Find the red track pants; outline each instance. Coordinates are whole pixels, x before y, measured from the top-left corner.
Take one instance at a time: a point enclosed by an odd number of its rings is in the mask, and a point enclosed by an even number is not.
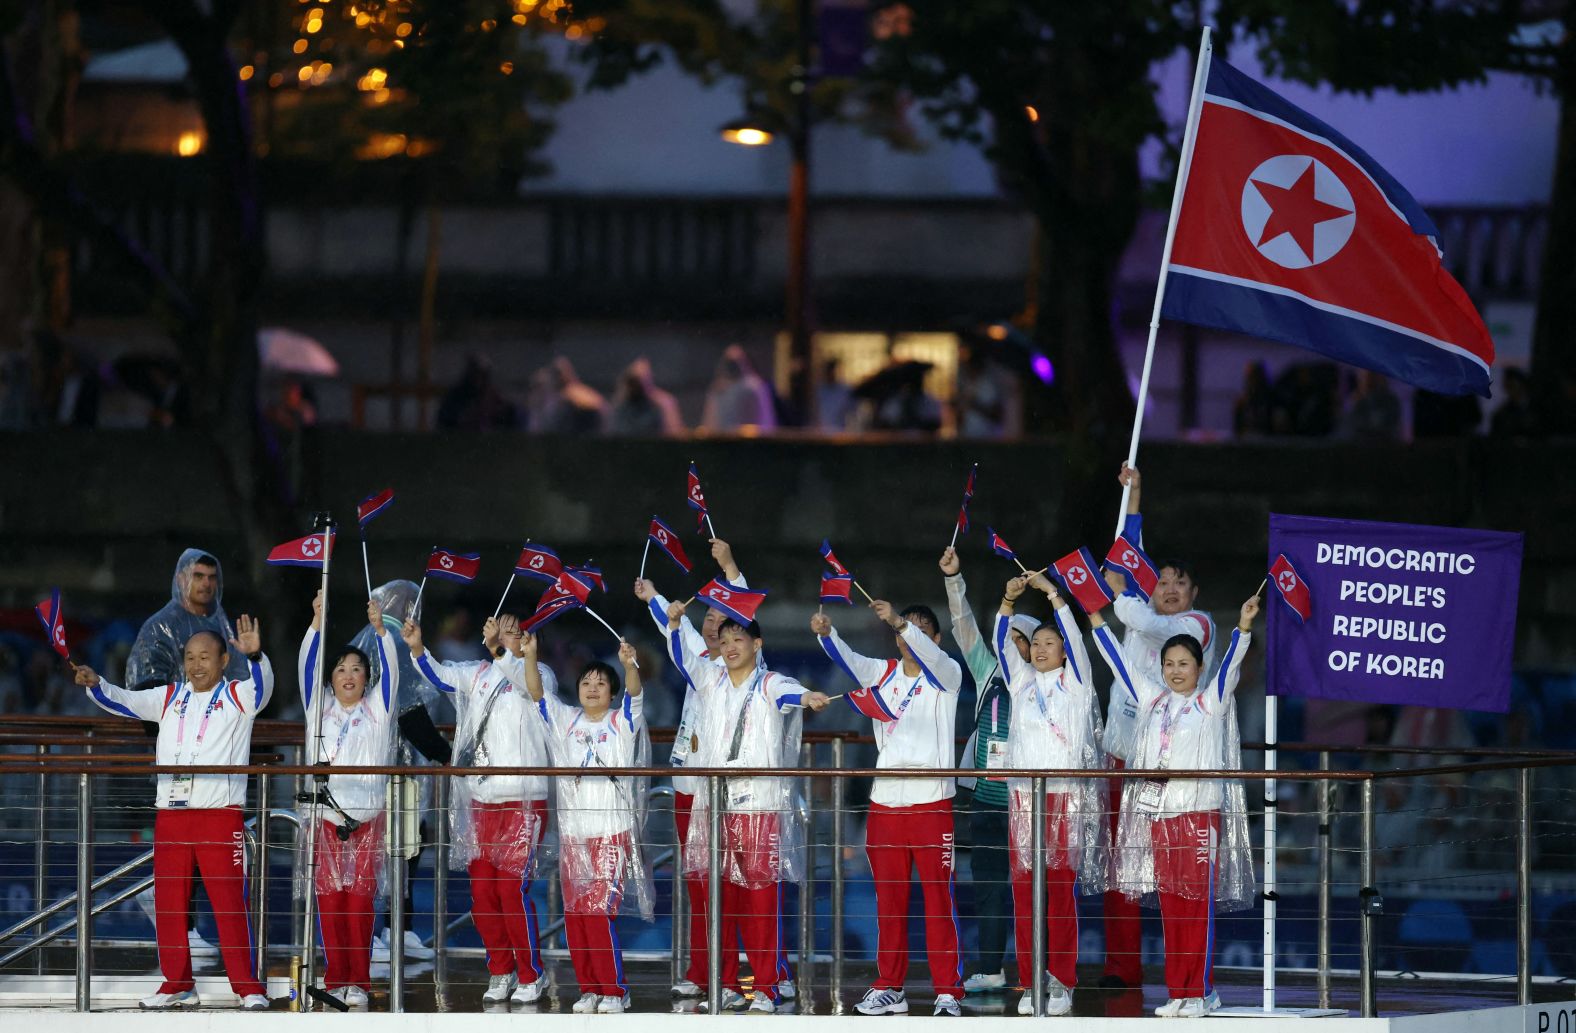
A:
[[[1079,933],[1074,888],[1077,874],[1070,864],[1067,847],[1064,794],[1048,793],[1046,797],[1044,846],[1046,861],[1045,879],[1046,967],[1052,976],[1069,988],[1076,986]],[[1033,985],[1033,874],[1014,843],[1012,850],[1011,868],[1015,919],[1015,941],[1020,981],[1025,988]]]
[[[468,865],[473,903],[473,921],[487,951],[487,964],[490,975],[517,974],[521,983],[535,982],[542,974],[536,908],[529,894],[531,861],[547,823],[547,805],[545,799],[526,802],[473,803],[473,819],[480,856]],[[500,858],[511,858],[509,863],[498,864]],[[519,842],[517,850],[508,846]]]
[[[160,809],[156,812],[154,832],[155,923],[160,968],[164,978],[160,993],[178,993],[194,987],[186,920],[191,904],[194,871],[199,871],[217,923],[221,955],[234,992],[241,997],[266,992],[256,977],[247,901],[243,820],[239,807],[214,809]]]
[[[1141,987],[1143,982],[1142,959],[1142,923],[1139,902],[1112,888],[1103,895],[1105,943],[1105,961],[1103,974],[1120,979],[1130,987]],[[1108,780],[1111,842],[1117,843],[1121,801],[1125,780],[1113,778]],[[1124,761],[1112,757],[1113,766],[1119,770],[1125,768]]]
[[[922,805],[889,807],[871,803],[867,825],[867,853],[875,885],[878,919],[878,975],[873,988],[901,990],[905,986],[909,961],[908,912],[912,870],[917,868],[924,900],[926,945],[934,993],[964,996],[959,951],[959,926],[954,892],[955,840],[951,798]]]
[[[621,902],[622,888],[618,882],[595,877],[595,873],[622,871],[624,858],[633,848],[630,832],[613,836],[592,838],[561,847],[561,857],[569,857],[571,850],[584,866],[576,873],[567,862],[560,864],[566,931],[572,963],[582,993],[622,997],[629,993],[622,968],[621,951],[615,924]]]
[[[370,991],[370,958],[378,868],[381,861],[385,821],[382,815],[360,825],[347,840],[339,840],[333,824],[325,820],[319,823],[317,892],[319,931],[325,958],[324,986],[329,990],[353,985]]]
[[[685,891],[690,903],[689,936],[690,956],[685,978],[703,988],[707,987],[709,978],[708,925],[708,879],[702,875],[685,878]],[[674,818],[682,854],[682,844],[687,841],[693,800],[693,795],[674,792]],[[737,958],[734,957],[734,970],[737,971]]]
[[[1170,998],[1203,997],[1213,992],[1212,964],[1214,924],[1215,863],[1219,833],[1219,812],[1189,812],[1154,821],[1151,830],[1158,894],[1165,940],[1165,977]]]

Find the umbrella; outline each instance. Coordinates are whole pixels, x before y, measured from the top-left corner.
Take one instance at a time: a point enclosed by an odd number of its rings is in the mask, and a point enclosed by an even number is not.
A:
[[[339,365],[330,352],[316,340],[294,331],[278,327],[261,329],[258,333],[259,359],[262,368],[280,372],[312,376],[332,377],[339,375]]]
[[[906,387],[920,383],[933,367],[932,363],[916,360],[906,360],[895,362],[869,376],[852,389],[856,398],[879,400],[897,393]]]

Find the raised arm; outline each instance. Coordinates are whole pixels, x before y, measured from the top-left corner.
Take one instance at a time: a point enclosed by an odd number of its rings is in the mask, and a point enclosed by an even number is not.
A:
[[[157,721],[161,718],[168,692],[155,690],[131,691],[104,681],[88,665],[71,665],[75,683],[85,688],[89,698],[96,705],[114,715],[148,721]]]
[[[416,668],[426,680],[436,688],[446,693],[467,692],[473,687],[475,675],[484,665],[478,662],[455,662],[437,661],[424,647],[420,626],[408,618],[401,629],[401,637],[409,651]]]
[[[990,646],[981,634],[977,621],[967,600],[965,583],[955,548],[949,547],[942,555],[939,565],[944,575],[951,627],[954,639],[976,684],[982,687],[996,670],[996,661]]]
[[[1169,616],[1158,614],[1137,596],[1130,594],[1117,594],[1113,606],[1116,617],[1129,629],[1162,641],[1178,634],[1186,634],[1198,640],[1203,647],[1209,648],[1209,621],[1194,610]]]
[[[906,643],[927,679],[933,686],[942,691],[955,693],[961,689],[962,679],[962,667],[941,648],[939,644],[912,622],[892,612],[890,605],[883,600],[877,600],[872,605],[880,617],[896,630]]]
[[[248,681],[237,687],[236,699],[246,711],[253,714],[260,713],[270,701],[274,687],[274,675],[270,660],[261,650],[260,622],[243,613],[235,623],[236,637],[230,640],[230,649],[239,651],[247,660]]]
[[[667,649],[670,658],[683,675],[690,686],[700,691],[709,687],[706,677],[709,665],[701,659],[697,650],[691,646],[689,640],[684,634],[684,629],[687,625],[691,632],[695,631],[685,615],[684,604],[677,602],[668,604],[666,629]],[[695,632],[695,638],[700,639],[699,634]]]
[[[381,605],[374,600],[369,600],[367,611],[370,626],[375,633],[375,645],[378,654],[379,670],[378,684],[372,696],[381,706],[383,713],[393,712],[395,698],[397,694],[398,668],[392,642],[383,621]]]
[[[1026,574],[1008,580],[992,630],[992,648],[999,666],[1009,684],[1028,666],[1010,639],[1011,619],[1015,611],[1016,600],[1021,596],[1028,583]]]
[[[1241,667],[1251,641],[1251,626],[1260,609],[1260,599],[1256,594],[1242,604],[1237,625],[1233,630],[1230,642],[1213,680],[1218,699],[1223,699],[1227,694],[1234,693],[1239,682]]]
[[[634,593],[646,607],[659,631],[666,638],[669,629],[667,610],[671,602],[656,590],[653,582],[649,579],[636,579]],[[686,638],[689,649],[697,655],[704,653],[707,648],[704,639],[687,619],[681,626],[681,632]]]
[[[1053,582],[1041,571],[1030,576],[1030,585],[1044,592],[1053,609],[1053,619],[1063,640],[1066,663],[1071,669],[1074,679],[1081,684],[1090,685],[1092,672],[1087,648],[1070,607],[1061,598]]]
[[[1124,462],[1118,477],[1119,483],[1125,487],[1130,485],[1127,509],[1123,524],[1123,535],[1135,544],[1142,547],[1142,520],[1140,508],[1141,476],[1139,471]]]
[[[1119,691],[1118,686],[1136,701],[1141,701],[1139,690],[1132,673],[1127,666],[1115,637],[1110,628],[1098,612],[1091,615],[1092,632],[1095,639],[1097,649],[1116,678],[1111,691]]]
[[[507,680],[523,688],[533,701],[541,701],[545,693],[538,657],[538,642],[535,635],[523,632],[520,636],[518,651],[508,650],[496,660],[496,664]]]
[[[817,641],[828,657],[861,688],[871,687],[879,683],[890,668],[889,662],[868,657],[855,651],[841,638],[829,618],[824,614],[819,613],[812,616],[811,629],[818,636]]]
[[[719,538],[710,539],[712,557],[717,563],[724,577],[729,583],[742,587],[748,587],[743,577],[742,573],[735,560],[729,543]]]

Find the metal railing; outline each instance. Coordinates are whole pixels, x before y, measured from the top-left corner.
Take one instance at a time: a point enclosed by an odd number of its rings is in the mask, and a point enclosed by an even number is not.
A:
[[[1320,1007],[1330,1007],[1334,972],[1332,925],[1339,921],[1333,903],[1338,867],[1356,853],[1357,999],[1364,1017],[1378,1014],[1379,920],[1386,914],[1378,883],[1388,847],[1380,837],[1385,822],[1428,810],[1385,806],[1380,797],[1387,786],[1460,785],[1476,776],[1513,775],[1515,1001],[1531,1003],[1533,980],[1534,773],[1576,769],[1576,757],[1547,751],[1419,750],[1281,743],[1282,756],[1317,752],[1319,769],[1305,772],[1213,771],[1013,771],[1013,777],[1029,780],[1034,806],[1030,845],[1035,931],[1031,951],[1033,1013],[1042,1013],[1047,950],[1044,919],[1046,898],[1045,786],[1048,779],[1277,779],[1286,786],[1305,786],[1312,791],[1316,841],[1285,846],[1313,859],[1316,885],[1317,961],[1315,983]],[[95,792],[106,782],[176,770],[149,763],[147,753],[107,753],[134,741],[96,734],[91,726],[80,736],[10,732],[0,735],[0,747],[33,734],[31,754],[0,753],[0,777],[27,776],[39,794],[34,881],[37,910],[0,931],[0,946],[26,938],[0,957],[0,975],[8,972],[30,955],[41,960],[43,947],[76,931],[76,1008],[87,1011],[92,1001],[94,919],[147,888],[153,879],[144,877],[95,904],[95,895],[134,875],[152,858],[150,850],[94,878]],[[805,837],[813,859],[797,908],[800,987],[818,986],[815,941],[817,855],[829,851],[829,959],[824,979],[835,1012],[841,1011],[847,978],[845,824],[851,813],[846,789],[852,780],[974,776],[978,771],[890,770],[846,766],[846,750],[866,736],[807,736],[798,769],[685,769],[684,774],[706,778],[712,856],[708,871],[709,941],[722,940],[722,822],[726,778],[773,775],[805,781],[804,802],[813,799],[816,784],[826,783],[825,834]],[[45,906],[46,802],[50,780],[71,779],[76,800],[76,892]],[[248,849],[252,860],[251,914],[260,972],[269,961],[268,851],[277,848],[267,822],[253,819]],[[230,767],[181,767],[180,772],[254,775],[254,813],[289,822],[300,832],[301,818],[293,810],[272,806],[272,778],[308,779],[322,770],[293,763]],[[447,940],[466,920],[448,916],[448,840],[445,820],[433,821],[435,855],[432,945],[441,982],[451,949]],[[334,768],[335,774],[380,774],[393,778],[434,777],[433,818],[446,815],[450,778],[484,774],[554,775],[557,768],[449,768],[379,766]],[[405,860],[399,856],[390,866],[390,1009],[402,1010],[406,990],[401,929]],[[1332,750],[1347,754],[1377,753],[1489,758],[1461,763],[1380,771],[1330,769]],[[685,954],[684,875],[676,841],[668,851],[651,848],[654,869],[672,861],[671,972],[676,982]],[[713,1014],[719,1013],[722,990],[721,951],[711,950],[706,995]],[[260,721],[258,741],[298,742],[298,725]],[[310,950],[315,938],[295,920],[291,940],[271,952]],[[1336,824],[1356,818],[1358,845],[1336,851]],[[1354,815],[1335,806],[1336,789],[1351,784],[1361,798]],[[659,777],[674,773],[669,767],[607,769],[606,774]],[[796,818],[815,832],[818,811],[805,802]],[[828,745],[830,767],[816,768],[816,744]],[[74,910],[71,922],[45,930],[49,918]],[[1484,814],[1479,838],[1490,837],[1492,816]],[[562,926],[555,921],[542,930],[544,940]],[[389,817],[392,830],[404,826],[396,812]],[[82,749],[100,752],[50,753],[49,749]],[[671,791],[657,786],[652,795],[661,800]],[[392,854],[402,847],[395,831]]]

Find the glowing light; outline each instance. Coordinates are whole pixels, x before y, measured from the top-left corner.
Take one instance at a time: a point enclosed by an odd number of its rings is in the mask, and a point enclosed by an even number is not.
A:
[[[525,15],[520,13],[518,13],[512,16],[511,20],[515,25],[523,26],[527,23],[527,19]]]
[[[177,140],[175,149],[177,154],[182,157],[191,157],[200,153],[203,148],[204,139],[201,133],[196,131],[181,132]]]
[[[304,53],[308,45],[308,41],[303,38],[296,40],[292,47],[293,53],[298,54]]]
[[[1044,383],[1048,385],[1054,381],[1054,369],[1050,359],[1043,354],[1035,353],[1031,361],[1031,367],[1035,375]]]
[[[571,24],[565,31],[565,38],[572,40],[579,39],[583,34],[583,27],[577,24]]]
[[[480,27],[483,32],[491,32],[496,28],[497,22],[492,19],[486,19],[480,23]]]
[[[1034,106],[1030,105],[1025,107],[1025,112],[1028,119],[1031,123],[1035,123],[1039,121],[1040,116],[1038,111]]]
[[[510,75],[514,70],[514,65],[512,61],[502,61],[499,67],[501,73],[505,75]]]
[[[298,80],[304,83],[310,80],[313,74],[313,68],[309,65],[303,65],[298,71]]]
[[[255,71],[253,65],[244,65],[238,71],[238,76],[241,81],[247,81],[252,79]]]
[[[378,133],[372,135],[362,147],[358,148],[356,154],[358,158],[377,160],[393,157],[403,152],[407,146],[407,137],[403,134],[390,134]]]
[[[269,77],[268,84],[270,87],[277,88],[283,84],[284,78],[282,73],[276,72]]]
[[[412,31],[413,27],[412,23],[406,22],[402,22],[396,28],[395,33],[397,37],[403,38],[409,35]]]
[[[1002,341],[1006,340],[1009,334],[1009,327],[1005,324],[997,323],[989,326],[986,331],[986,335],[992,340],[997,341]]]
[[[313,74],[312,81],[314,85],[320,84],[328,78],[332,70],[332,64],[328,62],[322,62],[316,69]]]
[[[381,105],[387,103],[391,97],[391,91],[386,88],[374,91],[371,96],[371,102],[375,105]]]
[[[773,137],[771,133],[761,128],[749,126],[724,129],[722,133],[723,139],[729,142],[745,146],[760,146],[768,144],[772,141]]]
[[[357,82],[358,89],[363,92],[374,92],[384,88],[387,80],[387,70],[375,67],[368,70]]]

